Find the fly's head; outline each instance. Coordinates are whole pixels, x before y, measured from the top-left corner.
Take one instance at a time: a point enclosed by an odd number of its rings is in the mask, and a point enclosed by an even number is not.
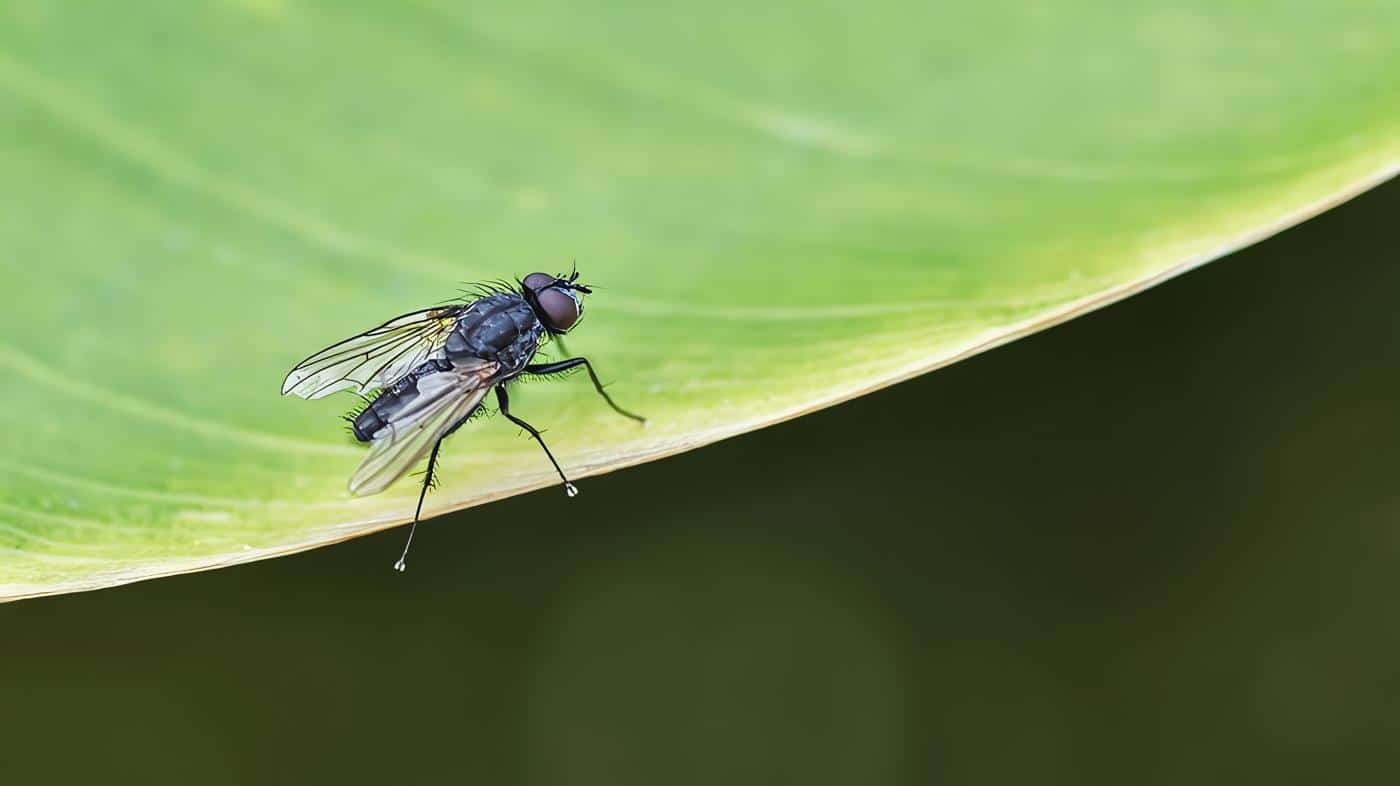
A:
[[[536,272],[525,277],[521,282],[521,292],[534,311],[540,321],[551,334],[564,334],[573,328],[583,315],[583,295],[590,294],[592,290],[587,286],[577,282],[578,274],[576,270],[565,277]]]

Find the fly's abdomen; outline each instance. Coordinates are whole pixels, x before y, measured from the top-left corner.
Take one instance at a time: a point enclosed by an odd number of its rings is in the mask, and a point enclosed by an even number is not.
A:
[[[419,396],[418,383],[424,377],[451,367],[446,361],[430,360],[407,374],[377,396],[351,421],[351,432],[357,441],[366,442],[372,441],[380,431],[390,425],[405,408]]]
[[[377,398],[351,421],[351,432],[355,439],[361,442],[370,442],[376,433],[386,426],[387,422],[376,407],[388,395],[387,391]]]

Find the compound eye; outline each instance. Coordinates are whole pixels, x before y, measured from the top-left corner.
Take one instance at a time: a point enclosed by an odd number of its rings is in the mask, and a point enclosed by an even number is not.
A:
[[[554,276],[543,273],[537,272],[529,275],[522,282],[526,288],[537,292],[544,289],[552,284],[556,280]]]
[[[567,332],[578,321],[580,314],[580,304],[572,294],[557,288],[547,288],[537,292],[537,299],[541,309],[547,317],[551,327],[558,332]]]

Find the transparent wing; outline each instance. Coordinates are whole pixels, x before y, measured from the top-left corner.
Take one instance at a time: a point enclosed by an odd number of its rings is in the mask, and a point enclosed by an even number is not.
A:
[[[349,480],[349,491],[356,496],[378,493],[386,488],[424,458],[443,433],[471,411],[484,397],[497,380],[498,364],[481,360],[475,365],[427,375],[418,381],[418,395],[386,425],[373,435],[368,455]]]
[[[310,400],[344,390],[365,393],[372,389],[386,387],[422,362],[443,345],[458,319],[467,307],[459,305],[427,309],[406,314],[314,354],[295,366],[284,380],[282,394],[293,394]]]

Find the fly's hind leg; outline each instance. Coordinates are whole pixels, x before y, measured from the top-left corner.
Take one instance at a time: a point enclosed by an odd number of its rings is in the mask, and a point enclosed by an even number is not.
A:
[[[441,438],[444,439],[451,435],[463,425],[472,419],[481,410],[481,404],[477,403],[467,414],[463,416],[454,424],[445,431]]]
[[[567,477],[543,440],[540,432],[527,422],[511,414],[509,408],[509,401],[508,394],[504,385],[498,385],[495,390],[501,413],[509,420],[528,432],[542,448],[564,483],[566,494],[571,498],[577,496],[579,490]]]
[[[406,560],[421,514],[422,507],[428,490],[435,485],[435,476],[436,464],[442,440],[441,436],[434,444],[429,459],[413,520],[405,547],[399,559],[394,566],[395,570],[399,572],[406,572]]]
[[[400,558],[393,567],[398,571],[403,573],[406,569],[406,558],[413,539],[427,492],[432,488],[436,488],[436,464],[442,442],[445,438],[454,432],[470,419],[480,406],[479,404],[444,432],[442,436],[435,442],[429,457],[427,468],[424,474],[424,479],[407,542]]]
[[[549,363],[527,365],[524,369],[525,373],[537,375],[548,375],[566,372],[581,365],[585,367],[598,394],[603,397],[609,406],[619,414],[643,424],[647,422],[645,418],[624,409],[614,402],[599,379],[589,360],[585,357],[577,357]]]

